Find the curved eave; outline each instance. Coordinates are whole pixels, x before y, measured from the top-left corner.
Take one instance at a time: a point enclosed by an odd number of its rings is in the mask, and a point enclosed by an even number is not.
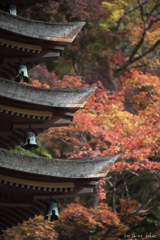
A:
[[[35,87],[11,81],[0,78],[0,96],[3,97],[24,102],[41,105],[53,107],[72,108],[82,108],[85,104],[88,99],[93,93],[96,89],[96,87],[91,87],[69,88],[62,88],[48,89]]]
[[[118,159],[119,155],[111,156],[99,156],[91,158],[81,159],[74,159],[70,160],[66,159],[53,159],[41,157],[32,156],[24,155],[26,154],[17,153],[3,149],[0,149],[0,167],[12,170],[20,171],[31,174],[37,174],[55,177],[72,178],[100,178],[105,177],[117,159]]]
[[[68,23],[48,23],[40,21],[32,20],[13,15],[3,11],[0,11],[0,29],[8,31],[12,33],[17,34],[24,36],[43,40],[47,40],[57,42],[71,43],[75,38],[84,25],[85,24],[84,22]]]

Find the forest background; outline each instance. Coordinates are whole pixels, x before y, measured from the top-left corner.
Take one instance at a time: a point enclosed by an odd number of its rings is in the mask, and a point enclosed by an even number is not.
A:
[[[97,183],[97,186],[92,196],[69,199],[59,205],[60,220],[51,223],[43,220],[43,216],[39,216],[4,232],[0,240],[77,240],[160,239],[160,135],[160,60],[160,2],[156,0],[122,0],[58,0],[43,4],[37,4],[23,13],[23,17],[50,22],[68,22],[85,21],[86,23],[84,27],[72,44],[65,48],[64,54],[59,61],[46,62],[36,67],[30,71],[30,84],[39,87],[49,88],[66,87],[97,86],[97,90],[91,97],[83,109],[78,111],[69,127],[51,128],[37,137],[40,141],[38,150],[26,151],[19,146],[13,150],[29,154],[56,158],[74,158],[111,155],[120,154],[119,159],[105,178]]]

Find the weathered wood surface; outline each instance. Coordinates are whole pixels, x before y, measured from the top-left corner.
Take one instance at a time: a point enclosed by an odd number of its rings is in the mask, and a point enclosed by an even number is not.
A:
[[[47,23],[45,22],[28,19],[27,19],[17,16],[11,14],[3,11],[0,11],[0,30],[5,30],[15,34],[19,34],[23,36],[35,38],[43,40],[45,40],[71,43],[75,38],[84,25],[86,23],[82,22],[78,22],[62,23]]]
[[[118,158],[118,155],[112,156],[98,157],[82,159],[75,159],[71,160],[67,159],[53,159],[31,156],[0,149],[0,213],[0,230],[8,228],[6,227],[11,227],[26,220],[30,217],[34,217],[36,215],[44,214],[46,205],[46,203],[51,202],[50,197],[51,197],[58,202],[63,201],[63,199],[72,197],[90,195],[92,194],[97,180],[105,176]]]
[[[119,155],[111,156],[99,156],[91,158],[81,159],[75,159],[71,160],[67,159],[54,159],[46,158],[42,157],[30,156],[23,154],[17,153],[3,149],[0,149],[0,166],[5,168],[14,170],[23,171],[32,174],[39,174],[49,176],[68,178],[100,178],[105,177],[117,159],[118,159]]]
[[[16,100],[34,104],[36,104],[53,107],[74,108],[76,107],[81,108],[83,107],[88,99],[93,93],[96,89],[96,87],[91,87],[69,88],[58,88],[52,89],[40,88],[27,85],[19,83],[12,81],[10,81],[0,78],[0,96],[12,99],[12,101]]]
[[[0,10],[0,66],[1,64],[0,73],[0,77],[12,80],[15,79],[16,74],[16,70],[20,63],[21,58],[22,62],[27,68],[29,70],[40,63],[47,61],[58,60],[62,54],[65,46],[72,42],[75,38],[84,25],[84,22],[58,23],[50,23],[28,19],[13,15],[4,11]]]
[[[24,134],[29,131],[29,126],[33,127],[32,128],[32,132],[36,135],[51,127],[69,126],[70,123],[73,119],[73,113],[84,106],[86,102],[96,89],[96,87],[69,88],[53,89],[39,88],[7,80],[0,78],[0,133],[1,137],[0,142],[0,147],[8,149],[13,148],[17,145],[22,144],[24,138]]]

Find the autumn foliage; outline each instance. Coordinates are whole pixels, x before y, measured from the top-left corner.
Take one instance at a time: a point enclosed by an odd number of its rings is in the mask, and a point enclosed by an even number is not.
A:
[[[39,136],[41,143],[47,148],[49,153],[54,157],[73,158],[89,157],[103,155],[110,155],[119,154],[119,159],[112,168],[109,175],[105,180],[101,180],[97,186],[95,197],[99,199],[99,203],[95,209],[89,204],[87,207],[83,207],[84,200],[79,200],[66,206],[60,213],[60,219],[52,226],[57,232],[62,239],[86,239],[91,235],[93,240],[100,239],[108,231],[111,235],[108,239],[113,239],[125,234],[135,222],[142,222],[147,221],[147,215],[158,203],[156,197],[158,193],[157,189],[157,173],[160,164],[157,160],[159,152],[159,127],[157,123],[159,122],[159,110],[160,106],[159,97],[159,77],[150,73],[143,73],[142,71],[135,69],[116,79],[116,81],[119,86],[117,90],[112,93],[106,90],[100,82],[96,83],[97,89],[86,104],[84,108],[75,113],[74,119],[69,127],[57,128],[51,128]],[[66,76],[61,80],[56,80],[53,87],[75,87],[88,86],[88,84],[82,82],[81,77]],[[45,85],[37,80],[32,80],[30,84],[40,87],[45,87]],[[142,191],[146,191],[146,185],[152,190],[146,196]],[[155,202],[153,206],[149,204],[153,198]],[[136,191],[131,191],[136,186]],[[119,60],[120,56],[118,53],[117,57]]]
[[[74,118],[69,127],[57,128],[51,128],[37,137],[51,157],[66,158],[75,158],[112,155],[118,154],[119,158],[112,168],[109,174],[103,180],[99,181],[92,196],[68,200],[59,206],[60,214],[59,220],[53,223],[44,223],[42,217],[38,217],[14,228],[7,230],[2,240],[16,239],[51,240],[58,239],[69,240],[105,240],[124,239],[125,234],[131,235],[134,231],[142,239],[146,239],[146,232],[152,232],[159,238],[160,217],[160,203],[159,199],[160,189],[160,177],[159,173],[160,165],[160,103],[159,50],[160,41],[159,32],[160,21],[158,12],[160,8],[160,2],[151,0],[141,1],[113,1],[62,1],[51,1],[52,16],[47,6],[38,5],[34,7],[39,10],[27,12],[28,16],[37,18],[41,15],[42,19],[57,21],[87,21],[86,26],[72,46],[66,48],[64,57],[54,65],[43,64],[36,67],[30,73],[30,84],[34,86],[48,88],[80,87],[97,86],[97,90],[89,99],[84,108],[75,113]],[[52,69],[48,71],[47,67]]]
[[[30,239],[37,240],[42,240],[46,239],[46,232],[47,234],[47,239],[50,240],[58,240],[58,236],[54,229],[53,228],[53,224],[46,224],[46,223],[41,216],[37,216],[33,219],[29,219],[29,221],[24,221],[23,224],[17,226],[12,228],[12,231],[10,230],[7,231],[4,237],[5,240],[9,240],[14,239],[19,240],[23,239],[26,240]],[[3,239],[3,236],[0,238]]]

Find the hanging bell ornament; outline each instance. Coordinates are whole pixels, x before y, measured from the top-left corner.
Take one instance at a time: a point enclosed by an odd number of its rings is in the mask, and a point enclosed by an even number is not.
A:
[[[16,6],[12,4],[8,4],[6,8],[6,12],[11,13],[9,14],[17,15],[17,11]]]
[[[28,150],[32,148],[33,147],[34,148],[38,148],[38,142],[35,138],[35,134],[33,132],[29,132],[25,134],[24,141],[24,145],[21,147],[24,148],[26,150]]]
[[[17,74],[15,80],[16,82],[20,82],[21,78],[24,82],[29,82],[28,72],[27,71],[27,67],[24,65],[19,65],[17,69]]]
[[[57,220],[58,220],[59,216],[58,211],[58,204],[55,202],[50,202],[52,203],[48,203],[46,207],[46,211],[45,215],[44,220],[48,219],[48,216],[52,216],[50,218],[50,221]]]

